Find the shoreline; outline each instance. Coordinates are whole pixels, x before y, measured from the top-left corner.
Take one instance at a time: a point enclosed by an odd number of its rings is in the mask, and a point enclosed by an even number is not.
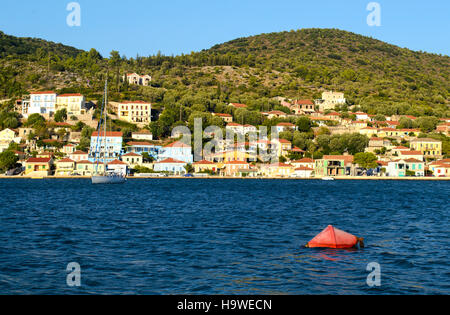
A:
[[[165,177],[139,176],[126,177],[129,180],[152,179],[181,179],[192,180],[207,179],[211,180],[216,179],[241,180],[298,180],[317,181],[322,180],[322,177],[303,178],[277,177],[240,177],[220,176],[194,177],[172,176]],[[450,177],[374,177],[352,176],[340,176],[333,178],[338,181],[350,180],[357,181],[355,180],[364,181],[450,181]],[[37,180],[50,179],[90,179],[90,176],[46,176],[42,177],[20,176],[10,176],[0,175],[0,179],[32,179]]]

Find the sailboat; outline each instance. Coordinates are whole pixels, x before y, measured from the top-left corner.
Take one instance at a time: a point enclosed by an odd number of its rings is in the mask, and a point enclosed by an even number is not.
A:
[[[94,153],[95,159],[95,171],[92,177],[92,184],[120,184],[126,182],[126,177],[122,174],[117,173],[113,171],[107,171],[107,131],[106,133],[107,125],[107,112],[106,108],[108,103],[107,102],[107,91],[108,83],[106,79],[105,85],[105,89],[103,101],[101,110],[100,121],[98,128],[97,138],[96,149]],[[100,161],[103,155],[103,172],[98,172]]]

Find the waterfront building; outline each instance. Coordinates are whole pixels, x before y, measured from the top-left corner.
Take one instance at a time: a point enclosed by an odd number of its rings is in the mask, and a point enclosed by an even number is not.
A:
[[[69,153],[69,158],[74,161],[77,162],[88,160],[89,156],[89,154],[85,152],[78,150],[74,152],[70,154]]]
[[[199,173],[207,171],[213,172],[217,172],[218,170],[218,164],[210,161],[204,160],[201,161],[193,163],[193,168],[194,166],[195,173]]]
[[[193,158],[192,149],[190,145],[184,144],[184,143],[180,141],[176,141],[162,148],[158,158],[159,161],[170,159],[181,161],[182,161],[189,164],[193,162]]]
[[[90,161],[86,160],[76,162],[76,169],[75,173],[79,174],[81,176],[91,176],[95,174],[93,173],[103,173],[104,171],[105,166],[102,162],[98,162],[94,163]]]
[[[388,162],[388,165],[386,171],[386,175],[390,177],[406,177],[407,165],[407,163],[403,160],[395,160],[397,161],[392,161]]]
[[[450,159],[444,159],[446,160],[442,160],[436,161],[434,162],[429,165],[429,170],[433,172],[433,176],[436,177],[450,177]]]
[[[420,138],[410,141],[410,145],[413,150],[420,151],[425,157],[430,158],[441,158],[442,156],[442,141],[436,140],[437,139],[425,138]]]
[[[250,169],[250,164],[246,162],[242,161],[230,161],[224,163],[223,166],[222,174],[226,176],[237,176],[241,174],[241,173],[245,173],[245,171]]]
[[[283,163],[275,163],[266,166],[263,168],[263,172],[266,176],[273,177],[289,177],[294,173],[295,167],[292,165],[287,164]]]
[[[123,162],[127,163],[129,166],[133,167],[137,165],[142,165],[143,163],[143,159],[142,155],[136,153],[131,152],[121,156]]]
[[[34,176],[46,176],[51,175],[51,168],[53,164],[53,159],[50,157],[41,158],[37,157],[38,158],[29,158],[25,163],[25,175]]]
[[[76,163],[75,161],[70,159],[71,158],[66,158],[55,162],[56,168],[55,175],[64,176],[68,176],[72,174],[75,170]]]
[[[304,167],[313,169],[315,164],[313,159],[309,158],[304,158],[299,160],[293,161],[290,164],[297,168]]]
[[[316,160],[314,169],[316,176],[338,176],[353,175],[354,170],[353,163],[353,155],[325,155],[322,159]]]
[[[155,145],[145,141],[131,141],[126,144],[126,149],[127,153],[136,153],[141,155],[144,153],[148,153],[153,159],[157,160],[160,153],[163,147],[161,146]]]
[[[411,172],[414,172],[416,177],[424,177],[425,175],[425,163],[421,160],[419,160],[414,158],[410,158],[404,160],[407,166],[407,170]]]
[[[106,160],[107,163],[111,162],[119,158],[122,152],[122,148],[123,136],[122,132],[106,132],[106,136],[103,131],[99,134],[96,130],[91,136],[91,140],[89,156],[89,161],[94,162],[96,158],[95,154],[97,151],[97,156],[101,161]]]
[[[109,171],[113,171],[114,173],[124,175],[124,176],[128,174],[128,164],[120,160],[117,159],[108,163],[107,164],[107,170]]]
[[[172,158],[167,158],[154,164],[154,171],[157,172],[167,172],[172,173],[178,175],[182,175],[186,173],[185,165],[189,164],[184,161],[177,160]]]
[[[292,176],[294,177],[301,178],[308,178],[312,177],[312,173],[314,172],[314,169],[309,167],[304,166],[300,166],[300,167],[295,168],[294,172]]]

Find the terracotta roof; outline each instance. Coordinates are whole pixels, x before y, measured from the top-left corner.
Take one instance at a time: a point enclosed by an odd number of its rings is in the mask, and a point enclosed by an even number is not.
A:
[[[151,105],[151,103],[142,101],[138,100],[140,101],[125,101],[120,104],[138,104]]]
[[[67,158],[65,158],[63,159],[55,162],[58,163],[73,163],[76,161],[71,160],[73,159]]]
[[[29,94],[34,95],[49,94],[57,94],[53,91],[43,91],[41,92],[32,92]]]
[[[345,162],[346,163],[353,162],[354,157],[350,155],[346,156],[347,155],[326,155],[322,157],[324,158],[322,159],[327,160],[344,160]]]
[[[94,164],[93,162],[86,160],[81,161],[77,162],[77,164]],[[98,163],[100,164],[104,164],[103,163],[99,161]],[[97,163],[98,162],[94,163],[97,164]]]
[[[154,145],[148,142],[140,142],[136,141],[132,141],[125,144],[128,146],[154,146]]]
[[[244,108],[248,106],[244,104],[234,103],[230,103],[230,105],[231,105],[238,108]]]
[[[51,160],[51,158],[30,158],[25,162],[30,163],[49,163]]]
[[[242,161],[230,161],[223,164],[232,165],[246,165],[249,163]]]
[[[115,160],[109,163],[107,164],[110,165],[128,165],[124,162],[119,160]]]
[[[314,103],[310,100],[305,99],[303,100],[297,100],[293,103],[295,104],[300,105],[314,105]]]
[[[419,151],[401,151],[401,155],[418,155],[422,156],[423,154]]]
[[[228,122],[227,127],[241,127],[243,126],[237,123],[229,123]]]
[[[121,132],[108,132],[107,130],[106,135],[106,137],[122,137],[123,135],[123,133]],[[96,130],[94,133],[93,131],[92,137],[96,137],[99,136],[99,134]],[[105,133],[102,131],[101,133],[100,131],[100,137],[104,137]]]
[[[57,96],[60,97],[70,97],[79,96],[83,96],[82,94],[76,93],[71,93],[73,94],[67,93],[69,94],[62,94]]]
[[[281,143],[290,144],[292,143],[288,140],[284,139],[279,139],[277,140]]]
[[[423,163],[425,162],[412,158],[408,159],[405,159],[405,162],[411,163],[415,163],[420,162],[418,163]]]
[[[170,148],[174,147],[183,148],[189,148],[192,146],[188,145],[187,145],[180,141],[175,141],[177,142],[174,142],[170,144],[165,146],[164,148]]]
[[[210,165],[215,164],[215,163],[205,160],[201,160],[203,161],[196,162],[192,165]]]
[[[142,156],[138,154],[133,152],[128,153],[121,156],[125,157],[140,157]]]
[[[233,116],[229,114],[219,113],[214,113],[214,115],[221,117],[231,117]]]
[[[88,155],[88,153],[81,151],[80,152],[79,150],[74,152],[70,155]]]
[[[278,126],[282,126],[291,127],[295,127],[295,125],[291,123],[280,123],[276,125]]]
[[[305,158],[291,162],[292,163],[298,164],[299,163],[314,163],[314,160],[310,158]]]
[[[186,162],[177,160],[172,158],[168,158],[168,159],[163,160],[159,162],[155,162],[158,164],[166,164],[170,163],[174,164],[172,163],[181,164],[187,164]]]
[[[410,141],[413,142],[438,142],[440,143],[441,141],[435,139],[429,138],[420,138]]]

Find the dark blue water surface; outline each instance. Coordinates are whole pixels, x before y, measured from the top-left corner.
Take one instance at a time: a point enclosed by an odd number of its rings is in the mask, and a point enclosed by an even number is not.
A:
[[[450,294],[450,250],[448,201],[450,193],[450,182],[374,181],[318,181],[155,179],[130,181],[124,185],[110,186],[92,186],[89,180],[0,180],[0,293],[5,294]],[[308,241],[330,224],[366,239],[366,249],[353,251],[302,248]],[[66,266],[73,261],[81,265],[81,287],[70,288],[66,283]],[[381,267],[381,288],[370,288],[367,284],[367,264],[377,262]]]

